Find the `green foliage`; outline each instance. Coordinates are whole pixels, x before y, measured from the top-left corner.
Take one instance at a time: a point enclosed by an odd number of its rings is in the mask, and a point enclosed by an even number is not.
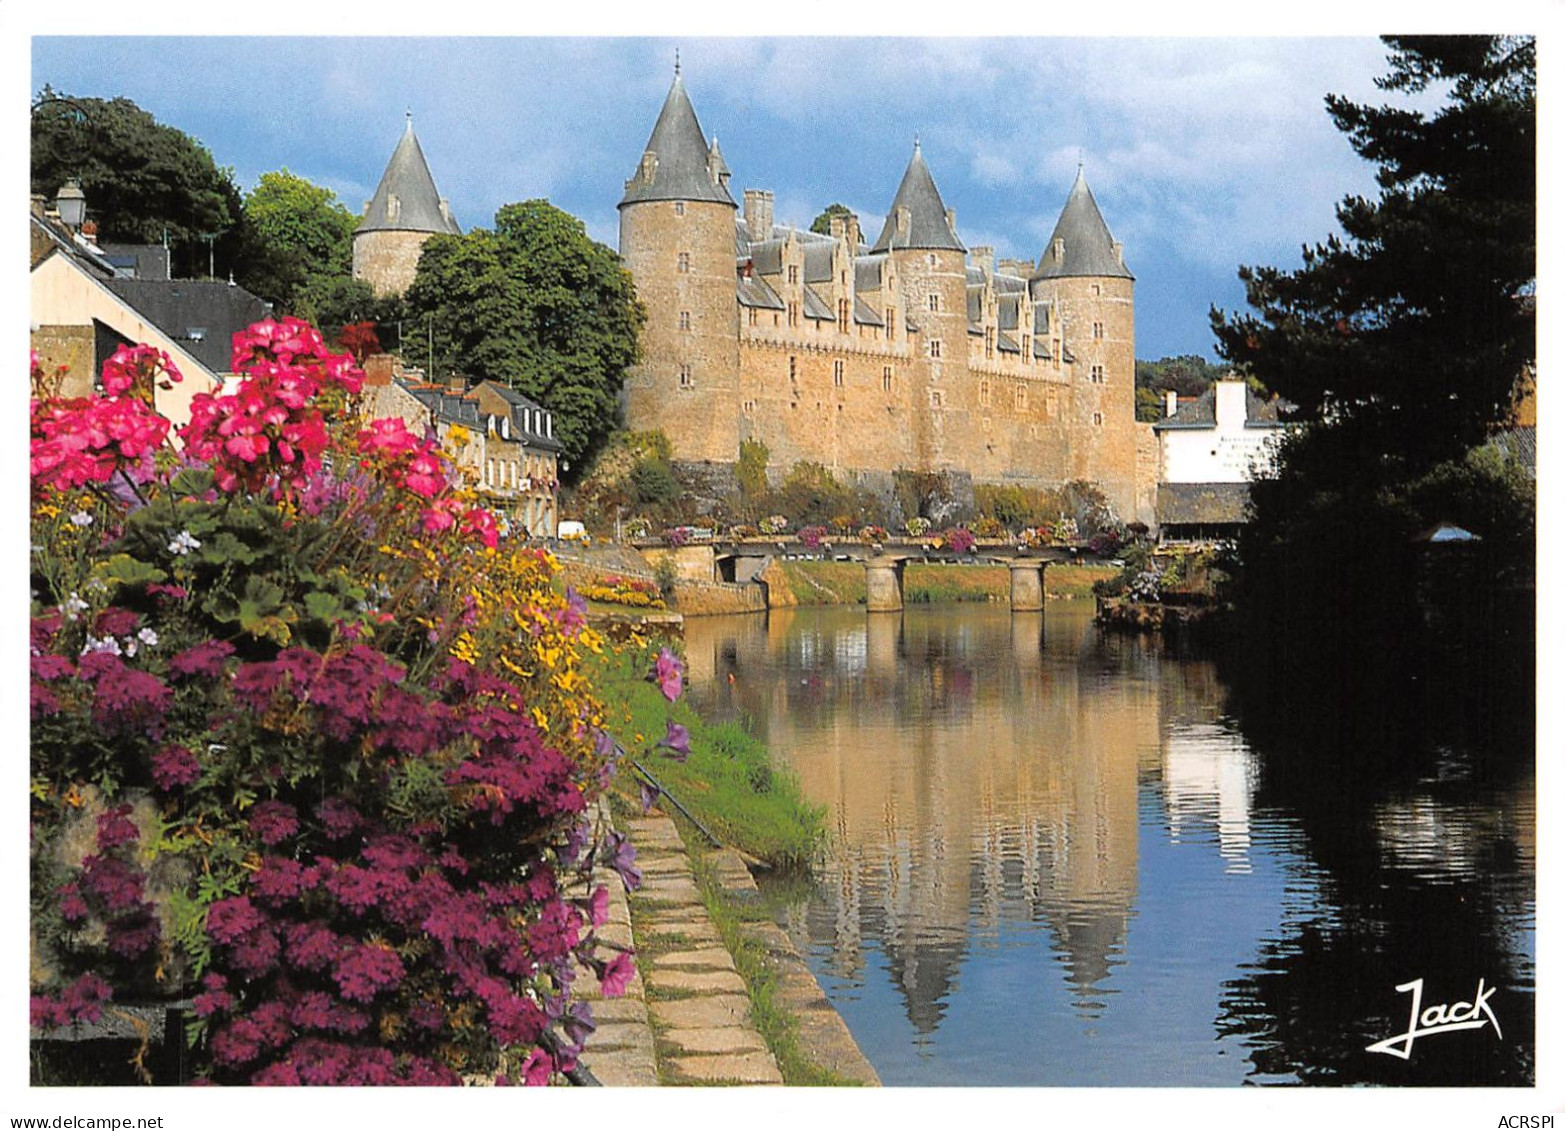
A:
[[[735,474],[743,500],[746,505],[759,504],[764,498],[770,486],[766,474],[770,454],[766,445],[760,440],[741,440]]]
[[[1013,531],[1036,526],[1058,517],[1062,509],[1059,493],[1014,485],[977,484],[974,489],[976,508],[980,514],[990,517],[1004,527]]]
[[[52,201],[67,178],[77,178],[85,195],[89,217],[97,222],[100,241],[160,244],[167,232],[176,275],[206,275],[208,260],[207,234],[218,236],[214,250],[217,263],[235,269],[243,283],[247,280],[243,253],[242,200],[229,169],[217,167],[210,152],[198,141],[174,127],[163,124],[126,97],[109,100],[62,95],[45,85],[31,117],[30,190]]]
[[[1531,37],[1492,36],[1387,37],[1391,72],[1376,82],[1384,90],[1419,94],[1435,82],[1446,87],[1445,101],[1433,113],[1403,107],[1358,105],[1334,94],[1327,99],[1328,112],[1358,154],[1377,165],[1378,200],[1349,196],[1336,209],[1343,235],[1306,249],[1301,270],[1243,266],[1240,272],[1253,313],[1235,316],[1213,309],[1212,322],[1222,355],[1300,406],[1309,420],[1330,417],[1334,428],[1351,428],[1361,435],[1353,444],[1381,474],[1416,475],[1442,461],[1459,457],[1508,411],[1519,379],[1535,358],[1536,192],[1535,47]]]
[[[582,222],[539,199],[501,207],[492,230],[477,228],[464,235],[435,235],[425,244],[415,281],[407,293],[409,337],[426,331],[434,341],[434,373],[451,370],[513,386],[555,413],[555,434],[564,447],[564,458],[579,469],[603,445],[615,426],[618,396],[626,369],[636,361],[638,337],[643,318],[629,275],[612,250],[589,239]]]
[[[827,206],[825,210],[815,217],[810,226],[810,232],[825,235],[829,235],[831,231],[831,222],[833,218],[839,216],[845,219],[853,215],[851,209],[839,202],[835,202]]]
[[[641,506],[660,507],[676,500],[680,493],[680,486],[669,463],[665,459],[644,457],[634,464],[630,473],[630,480],[634,501]]]
[[[351,278],[353,233],[358,219],[339,202],[335,193],[285,169],[263,173],[256,186],[244,197],[247,236],[251,243],[250,268],[247,284],[257,294],[277,304],[281,312],[317,317],[320,313],[313,302],[307,312],[300,308],[299,298],[313,283],[316,289]]]

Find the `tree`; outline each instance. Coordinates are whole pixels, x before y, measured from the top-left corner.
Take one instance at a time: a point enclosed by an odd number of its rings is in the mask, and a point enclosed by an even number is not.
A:
[[[181,130],[162,124],[127,98],[105,100],[61,95],[46,85],[36,99],[31,119],[31,191],[52,200],[66,180],[75,178],[81,186],[102,241],[158,244],[168,237],[176,274],[206,275],[209,260],[243,275],[241,240],[242,199],[229,169],[217,167],[208,149]]]
[[[834,217],[841,217],[845,219],[853,215],[851,211],[847,206],[837,202],[831,204],[811,222],[810,231],[815,233],[829,235],[831,230],[831,222]]]
[[[358,219],[338,201],[335,193],[285,169],[263,173],[257,184],[244,198],[247,238],[251,246],[250,286],[256,293],[276,303],[284,311],[297,314],[296,303],[302,291],[314,281],[348,278],[352,267],[352,238]]]
[[[1334,427],[1353,430],[1357,450],[1387,473],[1406,476],[1462,454],[1508,411],[1518,380],[1535,359],[1534,311],[1536,199],[1535,46],[1531,37],[1388,37],[1390,73],[1376,82],[1384,90],[1417,94],[1437,85],[1446,88],[1446,103],[1434,114],[1400,107],[1359,105],[1333,94],[1326,99],[1328,112],[1359,154],[1378,165],[1379,198],[1348,197],[1336,211],[1344,235],[1305,249],[1303,268],[1241,267],[1249,304],[1258,312],[1235,317],[1213,309],[1212,320],[1221,354],[1300,406],[1306,420],[1331,415]]]
[[[1136,419],[1143,421],[1154,421],[1164,416],[1162,393],[1172,390],[1182,397],[1200,396],[1210,385],[1228,372],[1227,366],[1213,364],[1198,355],[1182,355],[1151,361],[1137,359],[1135,363]]]
[[[463,235],[435,235],[424,246],[415,280],[406,295],[408,339],[430,335],[435,368],[511,385],[555,413],[555,437],[564,445],[564,457],[580,469],[615,427],[619,393],[626,369],[637,360],[639,332],[644,318],[629,275],[612,250],[589,239],[582,222],[540,199],[501,207],[493,231],[480,228]]]

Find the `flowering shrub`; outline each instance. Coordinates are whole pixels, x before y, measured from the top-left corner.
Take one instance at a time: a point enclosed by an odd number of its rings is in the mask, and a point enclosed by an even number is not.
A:
[[[651,581],[608,576],[597,582],[584,583],[574,591],[587,600],[638,608],[664,608],[665,604],[660,595],[658,585]]]
[[[797,536],[802,544],[811,551],[818,550],[829,532],[825,526],[813,525],[804,527],[797,532]]]
[[[863,527],[858,531],[858,536],[861,541],[867,543],[875,543],[884,542],[889,536],[888,531],[883,527],[871,524]]]
[[[1128,580],[1124,592],[1126,597],[1132,601],[1148,603],[1157,602],[1161,597],[1162,578],[1160,573],[1155,570],[1143,570]]]
[[[751,538],[757,536],[760,532],[757,527],[746,524],[740,524],[730,528],[729,535],[731,538],[738,539]]]
[[[767,535],[777,535],[787,532],[789,524],[787,518],[781,515],[773,515],[761,520],[758,525],[761,533]]]
[[[667,545],[672,548],[678,548],[690,543],[691,535],[689,529],[685,527],[676,527],[665,530],[664,539]]]
[[[942,536],[945,546],[955,553],[961,554],[973,551],[976,546],[976,539],[972,532],[965,528],[959,527],[946,529]]]
[[[1117,552],[1123,542],[1121,534],[1117,531],[1112,529],[1096,533],[1087,543],[1089,552],[1096,555],[1109,556]]]
[[[996,519],[987,515],[982,515],[975,520],[971,527],[973,534],[979,538],[996,538],[1003,537],[1005,533],[1005,527]]]
[[[625,523],[624,532],[626,537],[634,539],[642,539],[650,536],[651,528],[650,520],[638,516]]]
[[[928,519],[921,516],[915,516],[907,521],[905,527],[907,534],[915,538],[924,536],[931,530],[932,524]]]
[[[1080,534],[1076,521],[1073,517],[1065,516],[1047,525],[1047,536],[1050,543],[1057,545],[1074,545],[1080,541]]]
[[[630,954],[599,955],[607,891],[591,879],[596,862],[636,881],[630,846],[598,835],[588,814],[620,757],[580,668],[585,652],[600,647],[579,597],[552,593],[553,558],[503,539],[493,515],[477,505],[432,437],[412,434],[400,421],[357,419],[358,370],[300,321],[264,322],[234,337],[239,386],[226,395],[197,394],[177,452],[150,408],[152,384],[179,376],[156,350],[121,350],[104,368],[102,397],[55,397],[35,365],[32,454],[32,779],[33,1024],[41,1028],[97,1018],[110,1000],[193,998],[192,1063],[214,1083],[457,1083],[471,1073],[536,1084],[572,1067],[593,1020],[570,995],[578,962],[594,970],[611,997],[631,975]]]

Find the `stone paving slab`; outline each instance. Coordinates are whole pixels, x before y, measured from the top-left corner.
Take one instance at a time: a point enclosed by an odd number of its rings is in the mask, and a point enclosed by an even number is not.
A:
[[[677,969],[649,971],[650,982],[656,990],[684,993],[747,993],[747,987],[742,978],[734,971],[693,971]]]
[[[667,1029],[688,1028],[707,1028],[742,1025],[748,1016],[749,1002],[747,997],[725,994],[674,1000],[655,1000],[648,1003],[650,1015]]]
[[[689,1080],[703,1082],[731,1082],[745,1084],[768,1084],[781,1085],[783,1080],[775,1061],[769,1052],[746,1052],[709,1055],[696,1055],[672,1058],[671,1062],[678,1076]]]
[[[601,1023],[592,1035],[589,1043],[596,1050],[598,1055],[610,1050],[641,1049],[651,1056],[654,1048],[654,1040],[646,1019],[639,1020]]]
[[[661,901],[681,905],[699,905],[699,893],[693,880],[685,876],[664,878],[655,876],[646,878],[643,884],[636,894],[638,901],[647,900]]]
[[[672,1029],[661,1034],[660,1040],[684,1053],[699,1054],[716,1054],[730,1052],[765,1051],[765,1042],[759,1033],[752,1030],[736,1030],[732,1027],[700,1029]]]
[[[647,1087],[660,1085],[655,1060],[649,1050],[635,1049],[622,1049],[600,1052],[592,1051],[590,1043],[582,1061],[604,1087]]]
[[[658,956],[651,963],[652,970],[659,971],[671,968],[682,968],[731,971],[735,969],[732,957],[726,949],[720,946],[715,946],[672,952]]]

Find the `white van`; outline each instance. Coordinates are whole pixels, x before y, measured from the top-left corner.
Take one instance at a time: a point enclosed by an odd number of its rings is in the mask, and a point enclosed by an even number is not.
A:
[[[583,523],[579,521],[565,520],[559,522],[557,536],[562,541],[578,541],[584,544],[590,544],[591,540]]]

